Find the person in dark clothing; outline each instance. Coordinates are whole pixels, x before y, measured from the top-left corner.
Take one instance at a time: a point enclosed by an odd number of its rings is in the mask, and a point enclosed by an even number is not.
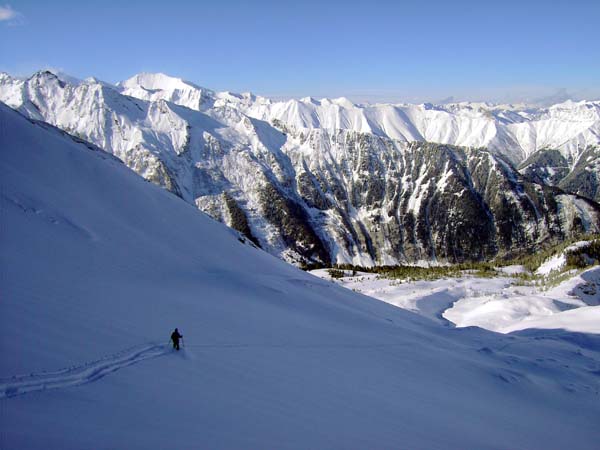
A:
[[[177,350],[181,349],[180,348],[179,343],[179,339],[184,337],[179,333],[179,332],[177,328],[175,328],[175,329],[171,335],[171,339],[173,342],[173,348]]]

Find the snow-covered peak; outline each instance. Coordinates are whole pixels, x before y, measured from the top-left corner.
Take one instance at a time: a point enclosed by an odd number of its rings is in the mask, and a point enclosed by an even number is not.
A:
[[[337,97],[339,98],[332,99],[331,102],[335,104],[349,109],[357,107],[356,106],[356,105],[346,97]]]
[[[95,77],[87,77],[79,84],[98,85],[105,86],[105,87],[118,90],[118,87],[110,83],[101,80]]]
[[[33,81],[38,83],[62,81],[56,74],[49,70],[41,70],[34,73],[27,81]]]
[[[192,83],[179,78],[170,76],[163,73],[148,73],[144,72],[135,75],[130,78],[118,83],[118,85],[124,88],[135,88],[140,87],[149,90],[163,90],[167,91],[178,90],[201,90],[203,89]]]
[[[299,101],[303,103],[311,104],[316,106],[320,106],[320,101],[310,96],[308,96],[300,99]]]
[[[202,110],[212,107],[214,100],[214,92],[198,86],[180,78],[172,77],[162,73],[141,73],[117,84],[121,88],[123,94],[149,101],[166,100],[191,109],[198,110]]]
[[[10,74],[6,72],[0,71],[0,84],[10,83],[17,82],[21,82],[25,81],[28,77],[22,77],[10,75]]]

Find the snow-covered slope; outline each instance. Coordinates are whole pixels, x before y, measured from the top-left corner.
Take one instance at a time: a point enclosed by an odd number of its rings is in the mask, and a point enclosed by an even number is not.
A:
[[[565,171],[557,181],[547,175],[550,168],[537,153],[527,160],[526,170],[537,177],[540,184],[529,183],[505,158],[518,161],[530,152],[522,150],[505,127],[544,115],[542,111],[517,112],[483,104],[355,106],[346,99],[275,102],[248,94],[217,93],[162,74],[140,74],[115,86],[90,79],[72,84],[48,72],[40,72],[25,81],[0,75],[0,99],[32,118],[43,120],[95,144],[113,154],[145,178],[173,192],[219,220],[239,230],[269,252],[292,262],[347,263],[362,265],[411,263],[422,260],[454,262],[508,255],[585,231],[598,231],[598,208],[595,204],[547,187],[543,183],[559,184],[563,178],[574,191],[594,199],[596,185],[585,176],[596,159],[588,150],[585,164],[578,162],[574,172]],[[553,120],[563,121],[557,129],[569,128],[568,124],[594,121],[595,110],[579,105],[573,116],[562,110],[552,113]],[[420,142],[425,141],[474,145],[489,144],[490,150]],[[572,156],[555,149],[564,161]]]
[[[567,263],[567,253],[574,250],[584,247],[589,244],[590,241],[581,241],[569,246],[562,251],[555,255],[549,258],[545,261],[536,269],[535,274],[538,275],[544,275],[546,276],[556,271],[561,271]]]
[[[563,448],[594,449],[598,441],[600,343],[597,337],[541,331],[530,336],[503,336],[476,329],[450,330],[428,320],[315,278],[249,245],[235,233],[168,192],[144,181],[113,157],[46,124],[31,121],[0,104],[0,169],[2,225],[0,252],[2,299],[0,306],[0,398],[2,447],[23,449],[200,448]],[[168,349],[167,338],[175,325],[185,334],[185,349],[178,353]]]

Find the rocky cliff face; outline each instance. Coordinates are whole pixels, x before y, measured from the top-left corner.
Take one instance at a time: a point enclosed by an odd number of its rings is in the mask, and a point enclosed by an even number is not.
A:
[[[372,119],[374,111],[356,112],[357,107],[338,100],[335,107],[314,101],[292,118],[289,108],[246,94],[215,93],[182,81],[163,76],[139,76],[115,87],[93,80],[70,85],[49,72],[41,72],[24,81],[4,75],[0,76],[0,99],[32,117],[49,122],[112,153],[145,178],[160,185],[216,218],[235,228],[269,252],[294,262],[349,263],[361,265],[411,263],[419,261],[458,262],[508,255],[584,231],[598,231],[600,215],[597,203],[565,192],[562,188],[594,199],[598,195],[596,147],[590,146],[576,156],[566,150],[535,150],[526,157],[522,147],[497,149],[501,142],[516,142],[504,131],[496,133],[490,149],[390,138]],[[424,132],[423,125],[408,127],[417,137],[433,133],[435,126],[429,122]],[[311,116],[312,112],[335,110],[354,111],[353,115]],[[521,153],[520,172],[515,169],[515,157]],[[309,122],[298,127],[298,116]],[[482,127],[481,132],[490,134],[491,126]],[[430,114],[450,114],[436,110]]]
[[[312,148],[313,152],[290,150],[290,157],[297,169],[296,181],[299,192],[313,211],[321,229],[329,230],[328,236],[337,234],[331,253],[335,261],[352,261],[357,264],[390,264],[419,261],[452,261],[480,260],[513,253],[548,240],[559,240],[585,229],[584,223],[597,229],[598,209],[595,203],[565,193],[558,189],[527,181],[506,161],[486,150],[427,143],[405,144],[368,134],[342,131],[332,134],[320,130],[310,133],[305,144]],[[571,210],[578,210],[585,217],[575,220]]]

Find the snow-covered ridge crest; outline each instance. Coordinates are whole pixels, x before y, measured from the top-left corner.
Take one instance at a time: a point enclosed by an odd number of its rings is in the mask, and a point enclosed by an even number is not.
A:
[[[600,144],[600,101],[568,101],[543,108],[525,105],[498,105],[481,102],[463,102],[443,104],[355,104],[346,98],[316,100],[310,97],[298,100],[276,101],[246,93],[215,92],[179,78],[160,73],[141,73],[119,83],[114,87],[123,94],[149,101],[165,100],[194,110],[205,111],[214,107],[232,107],[251,117],[271,123],[276,120],[295,130],[310,129],[341,129],[375,134],[406,142],[421,141],[464,146],[487,147],[503,155],[517,165],[535,152],[545,148],[557,149],[572,163],[588,146]],[[5,91],[14,89],[14,85],[23,82],[4,73],[0,81],[0,99],[14,107],[16,102]],[[60,80],[70,80],[69,76]]]
[[[600,143],[600,101],[567,101],[544,108],[526,105],[499,105],[481,102],[462,102],[436,105],[431,103],[417,104],[355,104],[346,98],[329,99],[325,98],[318,100],[308,97],[299,100],[269,101],[263,97],[245,96],[243,102],[228,93],[213,93],[209,95],[228,101],[250,116],[270,122],[275,119],[297,130],[308,128],[344,129],[361,132],[366,132],[403,141],[423,141],[464,146],[489,147],[504,154],[514,163],[520,162],[536,151],[545,148],[557,148],[567,157],[574,158],[589,145]],[[171,93],[185,86],[186,90],[194,89],[198,92],[208,92],[180,79],[169,77],[163,74],[140,74],[122,83],[128,95],[149,99],[140,89],[152,89],[154,98],[163,98],[185,106],[200,110],[202,106],[185,98],[179,99]]]

